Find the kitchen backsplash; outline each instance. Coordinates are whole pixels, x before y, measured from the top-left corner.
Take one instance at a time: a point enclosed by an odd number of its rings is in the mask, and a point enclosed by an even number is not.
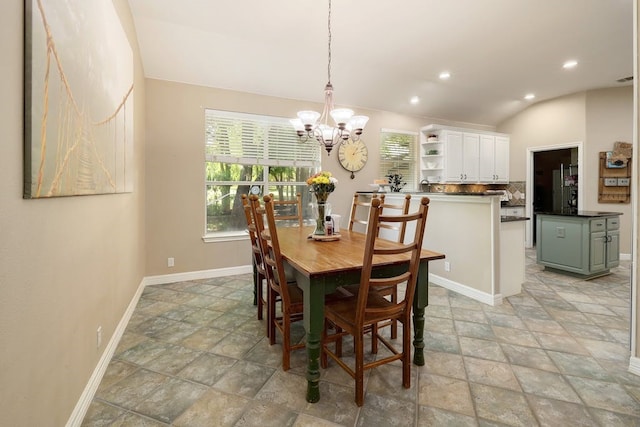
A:
[[[525,206],[526,202],[525,201],[525,181],[512,181],[506,186],[507,194],[509,201],[505,204],[508,206]]]
[[[502,206],[525,206],[525,181],[513,181],[508,184],[422,184],[422,191],[445,193],[484,193],[488,191],[499,190],[505,190],[508,201],[503,201]]]

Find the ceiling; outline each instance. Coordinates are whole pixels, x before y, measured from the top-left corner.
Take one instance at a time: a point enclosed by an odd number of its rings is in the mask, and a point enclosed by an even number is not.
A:
[[[428,118],[494,126],[535,102],[590,89],[622,86],[616,80],[633,75],[633,0],[405,0],[399,1],[333,0],[331,25],[332,39],[331,79],[336,105],[387,111]],[[327,0],[130,0],[146,77],[313,102],[322,102],[328,63]],[[578,61],[577,67],[566,71],[561,65],[570,58]],[[446,82],[438,78],[439,72],[447,70],[452,75]],[[417,105],[411,105],[408,99],[416,94],[421,100]],[[533,102],[522,99],[527,92],[537,95]]]

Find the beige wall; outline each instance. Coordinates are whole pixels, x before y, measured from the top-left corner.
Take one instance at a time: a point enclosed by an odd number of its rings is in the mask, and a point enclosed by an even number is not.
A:
[[[23,42],[23,1],[0,2],[0,93],[0,127],[2,134],[0,154],[0,410],[3,426],[60,426],[66,423],[108,342],[144,275],[144,89],[141,66],[136,58],[135,89],[135,145],[136,165],[135,191],[131,194],[90,196],[34,200],[22,200],[23,160]],[[137,46],[126,0],[114,0],[130,39],[137,59]],[[96,330],[99,325],[103,330],[103,345],[96,349]]]
[[[633,143],[633,85],[617,88],[588,91],[586,99],[586,137],[584,161],[585,165],[585,209],[597,211],[609,211],[622,212],[620,237],[621,253],[631,254],[633,217],[632,212],[632,203],[621,204],[598,203],[599,167],[599,152],[604,151],[611,151],[616,141]],[[637,151],[635,151],[632,166],[637,167]]]
[[[510,180],[515,181],[526,181],[527,148],[582,142],[584,151],[583,180],[584,210],[621,212],[621,253],[629,255],[631,251],[632,221],[631,204],[598,204],[599,152],[612,150],[614,142],[619,141],[631,142],[633,138],[633,86],[622,87],[596,90],[578,93],[535,104],[517,115],[505,121],[498,126],[498,131],[511,134],[510,159]]]
[[[249,241],[204,243],[202,239],[205,223],[204,192],[204,109],[208,108],[294,118],[298,110],[311,108],[321,111],[322,105],[285,99],[149,79],[146,86],[147,102],[147,149],[146,153],[147,213],[147,275],[155,275],[250,265]],[[341,213],[345,219],[348,215],[353,194],[357,190],[370,191],[369,185],[378,176],[379,159],[378,152],[380,128],[414,131],[428,123],[428,119],[408,117],[386,112],[366,110],[354,107],[357,113],[371,116],[362,138],[369,149],[369,162],[351,181],[349,173],[340,167],[335,150],[329,156],[323,151],[321,168],[331,171],[339,181],[336,191],[330,197],[334,213]],[[175,267],[167,268],[167,257],[175,257]],[[320,85],[318,92],[319,99],[323,94]],[[335,95],[339,102],[339,90]]]
[[[497,131],[510,134],[510,181],[526,181],[527,148],[585,141],[586,124],[585,105],[586,94],[582,92],[535,104],[513,117],[504,121],[497,127]]]

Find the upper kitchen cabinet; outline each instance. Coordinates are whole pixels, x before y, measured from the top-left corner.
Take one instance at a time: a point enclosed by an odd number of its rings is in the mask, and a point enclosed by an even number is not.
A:
[[[496,183],[508,183],[509,179],[509,138],[504,136],[486,135],[482,134],[480,137],[479,176],[481,182]]]
[[[430,125],[422,128],[420,133],[421,149],[421,156],[420,169],[422,182],[439,183],[508,183],[509,177],[509,135],[436,125]]]
[[[443,131],[446,137],[445,140],[445,182],[471,183],[479,181],[479,135],[471,133],[454,131]]]

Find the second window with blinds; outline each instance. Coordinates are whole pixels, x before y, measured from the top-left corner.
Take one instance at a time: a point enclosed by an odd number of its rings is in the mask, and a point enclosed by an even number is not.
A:
[[[390,175],[402,175],[402,181],[407,184],[402,188],[402,191],[415,191],[417,187],[417,171],[418,133],[416,132],[402,131],[398,130],[382,129],[381,134],[379,176],[386,178]]]

